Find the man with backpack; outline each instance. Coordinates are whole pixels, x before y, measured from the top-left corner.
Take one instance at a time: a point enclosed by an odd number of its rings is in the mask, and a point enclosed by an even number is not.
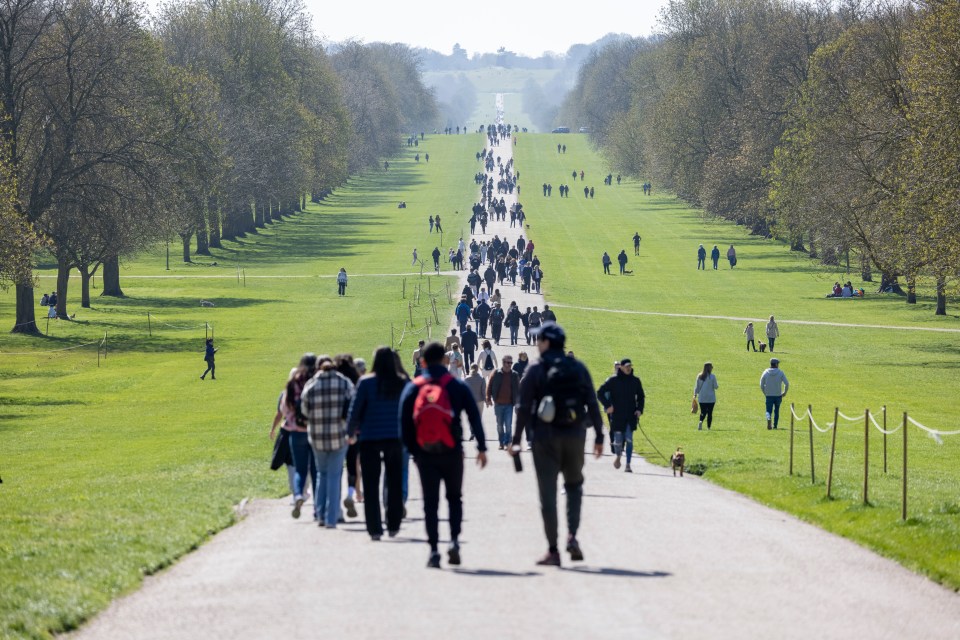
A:
[[[461,561],[459,541],[462,519],[462,506],[461,495],[464,467],[462,412],[466,412],[472,436],[476,438],[478,450],[477,463],[481,469],[487,465],[485,438],[479,410],[469,387],[452,376],[442,364],[445,353],[442,343],[432,342],[423,349],[422,356],[425,372],[407,385],[400,398],[400,418],[403,440],[418,466],[423,492],[425,525],[431,551],[427,564],[427,568],[440,568],[440,555],[438,551],[440,484],[444,484],[448,506],[451,541],[448,553],[448,564],[459,565]]]
[[[634,375],[632,362],[629,358],[621,360],[614,375],[610,376],[597,391],[597,397],[610,417],[611,433],[615,455],[614,468],[619,469],[621,465],[621,455],[625,445],[627,458],[625,472],[631,473],[632,442],[633,434],[637,427],[638,419],[644,412],[645,395],[640,379]]]
[[[490,315],[490,319],[492,336],[496,344],[499,345],[502,332],[502,327],[506,316],[499,302],[496,302],[494,308]]]
[[[592,424],[595,434],[593,453],[598,458],[602,455],[603,443],[602,419],[589,372],[583,364],[565,353],[565,332],[557,323],[547,322],[537,332],[540,361],[528,367],[520,383],[520,396],[516,414],[517,422],[510,451],[513,456],[519,455],[523,429],[533,429],[533,458],[538,482],[542,516],[548,544],[548,553],[536,564],[550,566],[561,566],[558,544],[557,476],[562,473],[567,497],[567,512],[568,535],[566,548],[572,560],[583,561],[583,554],[576,537],[579,526],[582,497],[584,454],[587,426]]]

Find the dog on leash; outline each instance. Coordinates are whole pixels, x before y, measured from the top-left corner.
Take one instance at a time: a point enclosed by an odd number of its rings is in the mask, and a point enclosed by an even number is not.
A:
[[[760,341],[759,344],[759,351],[762,353],[766,351],[767,346],[765,342]]]
[[[678,447],[671,457],[671,464],[674,476],[676,476],[679,468],[680,477],[683,477],[685,465],[685,455],[681,447]]]

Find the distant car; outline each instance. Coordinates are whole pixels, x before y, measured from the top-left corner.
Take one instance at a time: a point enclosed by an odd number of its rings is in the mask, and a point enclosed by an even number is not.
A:
[[[578,133],[590,133],[590,131],[588,127],[580,127],[578,131],[580,132]]]
[[[555,128],[550,132],[553,133],[570,133],[570,131],[569,127],[562,126],[560,127]]]

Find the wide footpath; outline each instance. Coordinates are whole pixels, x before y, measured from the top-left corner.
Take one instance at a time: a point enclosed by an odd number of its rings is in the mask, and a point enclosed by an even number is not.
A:
[[[371,542],[361,516],[334,530],[319,529],[309,518],[291,519],[289,499],[255,501],[243,507],[244,519],[162,574],[149,578],[138,592],[120,600],[75,635],[79,638],[307,638],[325,636],[367,638],[693,638],[960,638],[960,596],[857,545],[695,477],[674,477],[669,470],[635,459],[632,474],[614,470],[611,457],[588,459],[580,540],[586,561],[552,569],[534,565],[546,549],[530,455],[524,452],[525,472],[516,473],[507,454],[497,451],[493,412],[484,412],[490,464],[482,472],[475,464],[476,446],[468,445],[464,493],[463,565],[435,570],[424,568],[428,556],[416,468],[411,464],[409,514],[397,538]],[[505,308],[514,299],[522,307],[544,304],[544,297],[501,286]],[[521,231],[504,222],[489,224],[486,240],[497,234],[514,242]],[[536,346],[509,347],[506,329],[496,355],[525,351],[536,360]],[[506,163],[513,153],[508,142],[492,149]],[[549,296],[550,264],[544,264],[544,293]],[[537,246],[550,242],[550,237],[534,237]],[[595,382],[609,373],[596,371]]]

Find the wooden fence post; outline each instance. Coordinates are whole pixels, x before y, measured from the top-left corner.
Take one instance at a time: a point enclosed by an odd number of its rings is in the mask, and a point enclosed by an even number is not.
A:
[[[812,484],[815,484],[814,446],[813,439],[813,429],[812,406],[808,404],[808,414],[809,442],[811,465],[811,480]]]
[[[864,505],[869,505],[868,496],[869,466],[869,434],[870,410],[865,408],[865,413],[864,432],[865,436],[864,447],[864,466],[863,489],[863,501]]]
[[[151,316],[150,312],[147,313],[148,319],[148,336],[152,337]]]
[[[406,284],[406,280],[405,276],[402,280],[402,299],[405,299]]]
[[[412,329],[413,328],[412,309],[412,304],[408,304],[408,308],[409,320],[411,328]]]
[[[838,424],[838,418],[839,410],[837,406],[835,409],[835,416],[833,424],[833,429],[830,456],[828,470],[827,493],[827,499],[831,498],[832,482],[833,469],[834,465],[835,448]]]
[[[395,348],[394,347],[394,325],[395,324],[391,323],[391,349]]]
[[[903,437],[903,458],[902,481],[902,520],[907,520],[907,482],[908,460],[908,446],[907,425],[908,419],[907,412],[904,412],[902,425]]]
[[[790,433],[789,456],[789,474],[791,477],[793,473],[794,453],[794,403],[791,403],[790,408],[791,412],[790,421]]]

